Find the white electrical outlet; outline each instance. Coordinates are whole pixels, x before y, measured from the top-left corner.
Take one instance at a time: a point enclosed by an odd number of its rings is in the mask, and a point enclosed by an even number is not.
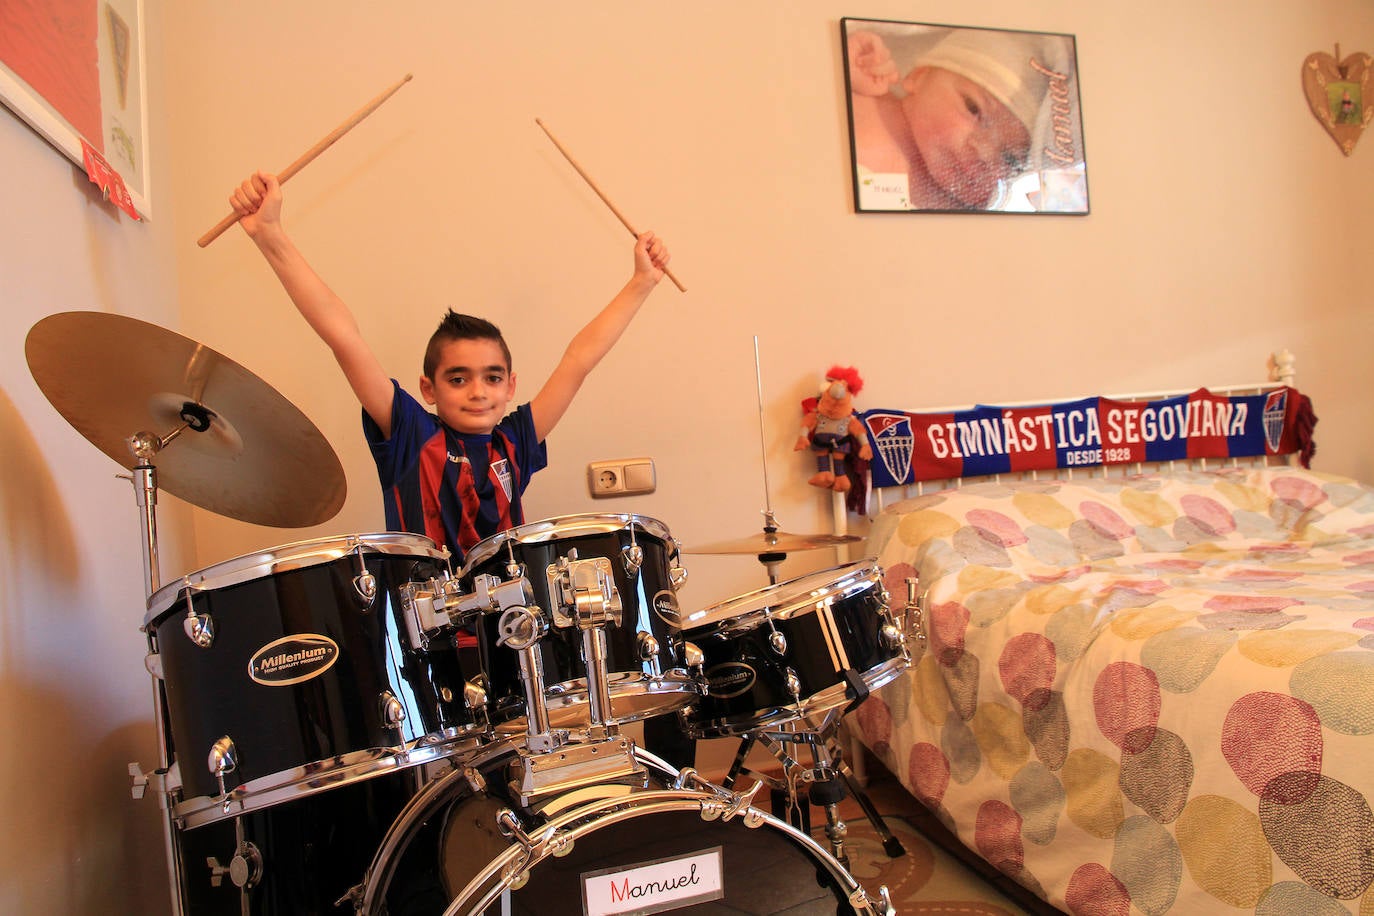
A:
[[[590,494],[597,498],[632,495],[654,492],[656,488],[656,474],[652,458],[646,457],[626,459],[604,460],[588,464],[588,485]]]

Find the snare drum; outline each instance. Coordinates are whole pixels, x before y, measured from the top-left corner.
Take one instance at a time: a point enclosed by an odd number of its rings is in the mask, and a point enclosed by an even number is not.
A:
[[[247,555],[197,571],[151,595],[145,629],[155,634],[156,651],[148,663],[164,681],[172,746],[180,772],[184,800],[176,807],[179,820],[189,827],[456,753],[477,742],[483,730],[465,703],[465,675],[452,634],[437,633],[418,646],[404,617],[403,585],[448,574],[448,559],[429,539],[399,532],[308,540]]]
[[[871,561],[861,561],[779,583],[691,614],[684,621],[684,636],[703,652],[706,692],[689,715],[689,730],[695,737],[725,737],[822,713],[863,698],[898,675],[910,662],[901,625],[891,614],[881,567]]]
[[[639,515],[593,514],[560,517],[519,526],[486,538],[472,548],[462,574],[465,589],[477,575],[489,575],[506,582],[524,576],[544,614],[552,620],[564,604],[558,585],[560,562],[599,560],[618,594],[621,607],[620,624],[606,626],[606,662],[613,718],[625,723],[680,710],[697,698],[698,686],[685,670],[678,638],[679,612],[675,589],[685,580],[685,570],[679,565],[680,551],[664,523]],[[589,724],[587,668],[583,658],[581,633],[576,626],[550,626],[540,645],[550,726],[568,729]],[[498,616],[488,613],[482,623],[490,712],[499,732],[510,733],[525,729],[525,702],[516,652],[498,645]]]

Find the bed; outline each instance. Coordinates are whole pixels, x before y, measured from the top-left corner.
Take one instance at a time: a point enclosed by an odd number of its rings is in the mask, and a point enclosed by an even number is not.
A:
[[[1254,913],[1369,914],[1374,908],[1374,489],[1302,466],[1311,453],[1312,406],[1293,387],[1281,385],[1064,401],[1051,410],[1097,410],[1097,435],[1067,445],[1098,454],[1099,466],[1071,457],[995,454],[996,424],[984,424],[981,444],[972,440],[978,417],[1001,417],[1006,447],[1022,416],[1045,412],[1047,404],[864,413],[874,451],[874,492],[884,504],[873,515],[866,551],[879,560],[893,604],[905,606],[914,659],[906,673],[870,696],[845,721],[850,732],[971,851],[1041,900],[1069,913]],[[1262,412],[1260,454],[1224,456],[1216,445],[1169,444],[1185,456],[1160,462],[1125,461],[1122,410],[1171,409],[1181,398],[1194,406],[1206,398]],[[936,483],[878,480],[884,462],[905,473],[926,463],[925,477],[987,468],[986,458],[1003,470],[993,476]],[[905,440],[894,463],[880,453],[894,417],[906,418]],[[1207,432],[1189,409],[1175,413],[1181,432]],[[1045,426],[1060,447],[1073,424],[1056,419]],[[1233,413],[1209,431],[1237,432],[1241,425]],[[1278,393],[1286,403],[1281,423],[1272,405]]]

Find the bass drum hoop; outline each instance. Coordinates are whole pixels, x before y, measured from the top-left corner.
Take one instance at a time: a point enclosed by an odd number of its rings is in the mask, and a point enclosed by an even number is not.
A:
[[[445,910],[443,916],[479,913],[496,901],[515,879],[552,856],[567,843],[575,843],[586,835],[607,826],[641,816],[677,812],[698,812],[706,820],[720,819],[730,801],[721,795],[693,789],[669,789],[607,799],[572,809],[539,827],[538,835],[557,838],[559,842],[545,842],[534,851],[515,844],[491,861],[454,899]],[[813,855],[837,883],[847,901],[860,916],[881,916],[880,910],[874,907],[866,891],[834,857],[805,833],[759,809],[747,805],[732,815],[744,818],[746,826],[755,829],[766,826],[783,832]],[[467,902],[493,880],[492,886],[475,902]],[[522,867],[506,874],[512,864],[523,857]]]
[[[809,835],[752,805],[729,811],[737,796],[694,789],[676,788],[614,796],[570,809],[542,824],[535,834],[574,841],[602,827],[642,815],[682,811],[699,813],[705,820],[743,816],[747,828],[769,827],[784,833],[812,854],[834,879],[857,916],[892,916],[882,907],[875,905],[865,890],[829,851],[815,842]],[[428,783],[408,802],[386,833],[362,882],[350,893],[359,914],[376,915],[390,885],[396,866],[421,827],[472,784],[469,774],[510,754],[515,745],[503,742],[489,746],[462,765]],[[538,856],[527,856],[523,868],[506,878],[500,877],[526,848],[514,843],[488,863],[450,903],[443,916],[454,916],[467,904],[467,913],[480,912],[508,888],[512,878],[538,865],[563,846],[546,842]],[[634,748],[636,759],[678,780],[684,773],[644,749]],[[475,906],[463,902],[495,877],[496,881]]]

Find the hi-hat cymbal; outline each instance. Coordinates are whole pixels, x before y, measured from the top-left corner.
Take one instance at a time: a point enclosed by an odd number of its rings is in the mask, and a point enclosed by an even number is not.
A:
[[[818,549],[831,548],[861,540],[859,536],[851,535],[819,534],[811,535],[795,534],[777,530],[773,531],[766,530],[742,538],[683,548],[689,554],[762,555]]]
[[[210,511],[255,524],[293,528],[323,523],[338,513],[346,495],[346,479],[336,453],[314,424],[283,396],[242,366],[208,347],[153,324],[119,315],[95,312],[63,312],[43,318],[29,331],[24,348],[31,373],[54,408],[83,436],[126,469],[133,470],[140,462],[131,449],[131,437],[152,443],[148,462],[157,468],[159,488]]]

